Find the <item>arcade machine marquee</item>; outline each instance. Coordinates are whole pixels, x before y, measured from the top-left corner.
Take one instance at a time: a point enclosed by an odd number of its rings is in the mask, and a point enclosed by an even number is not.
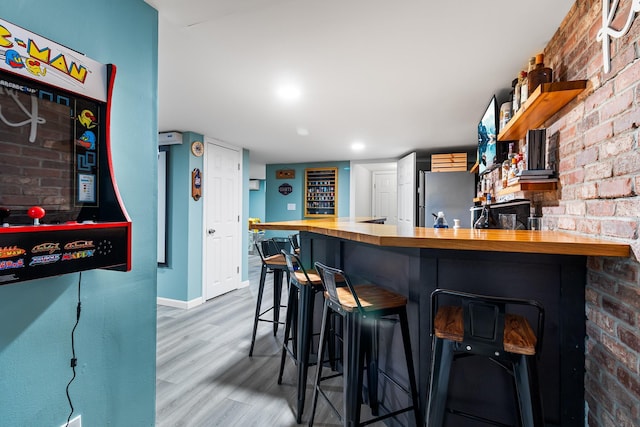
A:
[[[75,51],[0,19],[0,285],[15,282],[98,268],[105,268],[129,271],[131,267],[131,222],[121,201],[112,170],[109,142],[110,104],[116,66],[100,64]]]

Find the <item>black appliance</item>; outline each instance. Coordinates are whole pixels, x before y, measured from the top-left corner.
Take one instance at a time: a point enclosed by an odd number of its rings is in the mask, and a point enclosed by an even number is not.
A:
[[[530,216],[531,202],[527,199],[518,199],[510,201],[488,205],[489,215],[489,228],[499,229],[499,214],[516,214],[516,218],[517,222],[516,229],[528,229],[528,217]],[[470,209],[471,213],[471,224],[475,224],[480,217],[485,206],[475,206]]]

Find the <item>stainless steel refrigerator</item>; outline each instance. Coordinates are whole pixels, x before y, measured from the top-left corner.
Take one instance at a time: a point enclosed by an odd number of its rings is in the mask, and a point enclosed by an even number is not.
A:
[[[467,172],[439,172],[419,171],[418,188],[418,226],[433,227],[434,221],[432,214],[436,214],[440,211],[444,212],[445,217],[450,228],[454,225],[454,219],[460,219],[461,228],[471,228],[471,218],[470,209],[473,205],[473,200],[475,192],[475,174]]]

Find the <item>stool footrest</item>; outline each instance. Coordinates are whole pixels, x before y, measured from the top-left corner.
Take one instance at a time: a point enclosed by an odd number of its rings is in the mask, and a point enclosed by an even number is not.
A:
[[[456,415],[466,418],[481,422],[487,424],[493,425],[499,427],[513,427],[509,424],[505,424],[476,415],[456,410],[451,408],[447,408],[447,412]]]
[[[359,424],[359,426],[363,426],[375,423],[398,415],[409,411],[414,410],[414,406],[409,407],[385,414],[368,420],[362,421]]]

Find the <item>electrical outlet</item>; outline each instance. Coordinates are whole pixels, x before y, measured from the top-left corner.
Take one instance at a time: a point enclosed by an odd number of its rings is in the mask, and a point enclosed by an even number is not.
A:
[[[68,424],[66,423],[59,427],[82,427],[81,416],[82,415],[77,415],[77,416],[70,420]]]

